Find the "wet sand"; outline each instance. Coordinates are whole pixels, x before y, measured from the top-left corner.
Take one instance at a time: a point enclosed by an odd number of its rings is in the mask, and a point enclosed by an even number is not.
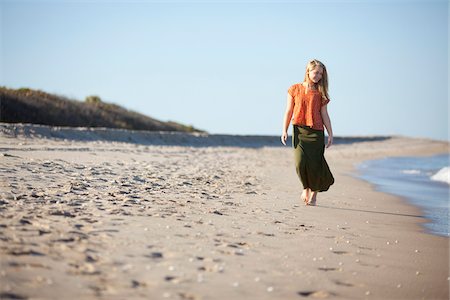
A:
[[[104,130],[102,140],[86,138],[91,132],[82,128],[72,135],[63,130],[31,126],[26,130],[11,129],[10,125],[2,125],[0,137],[0,283],[0,299],[359,299],[449,299],[449,239],[426,233],[421,224],[427,221],[420,210],[399,198],[375,191],[370,185],[354,177],[354,166],[361,161],[389,156],[426,155],[448,152],[448,143],[423,139],[392,137],[344,140],[326,151],[326,157],[336,181],[329,191],[318,195],[318,207],[304,206],[300,200],[301,187],[293,166],[293,152],[289,147],[266,146],[261,139],[226,136],[202,136],[161,134],[160,142],[154,143],[151,136],[136,137],[136,133],[123,131],[118,140],[116,131]]]

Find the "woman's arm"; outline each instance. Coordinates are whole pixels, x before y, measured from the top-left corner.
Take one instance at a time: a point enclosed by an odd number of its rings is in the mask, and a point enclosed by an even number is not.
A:
[[[328,133],[328,141],[326,147],[327,148],[331,146],[333,142],[333,133],[330,118],[327,109],[327,105],[323,105],[321,108],[321,114],[324,125]]]
[[[287,131],[292,118],[294,103],[293,97],[288,93],[287,98],[287,102],[286,109],[284,117],[283,126],[283,130],[281,138],[281,142],[285,145],[286,145],[286,141],[288,136]]]

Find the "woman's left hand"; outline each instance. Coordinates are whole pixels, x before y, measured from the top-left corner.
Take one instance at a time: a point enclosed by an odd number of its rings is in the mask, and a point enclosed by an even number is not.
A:
[[[333,141],[333,136],[328,136],[328,141],[326,147],[327,148],[328,148],[332,145]]]

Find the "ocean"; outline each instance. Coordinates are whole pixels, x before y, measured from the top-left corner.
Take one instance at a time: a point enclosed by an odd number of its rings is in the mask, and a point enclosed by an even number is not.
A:
[[[450,173],[449,154],[442,154],[428,157],[390,157],[382,159],[364,161],[357,166],[358,173],[358,177],[363,179],[374,185],[377,190],[399,196],[404,198],[411,203],[421,208],[429,222],[424,225],[428,231],[434,234],[449,237],[449,207]]]

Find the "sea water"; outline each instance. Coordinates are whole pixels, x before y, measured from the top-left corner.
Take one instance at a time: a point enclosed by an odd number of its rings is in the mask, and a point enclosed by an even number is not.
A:
[[[363,179],[375,185],[377,190],[406,198],[411,203],[420,207],[423,211],[425,217],[430,221],[424,225],[430,232],[435,234],[449,237],[449,207],[450,173],[449,154],[442,154],[428,157],[390,157],[382,159],[365,161],[357,166],[358,172],[358,177]]]

